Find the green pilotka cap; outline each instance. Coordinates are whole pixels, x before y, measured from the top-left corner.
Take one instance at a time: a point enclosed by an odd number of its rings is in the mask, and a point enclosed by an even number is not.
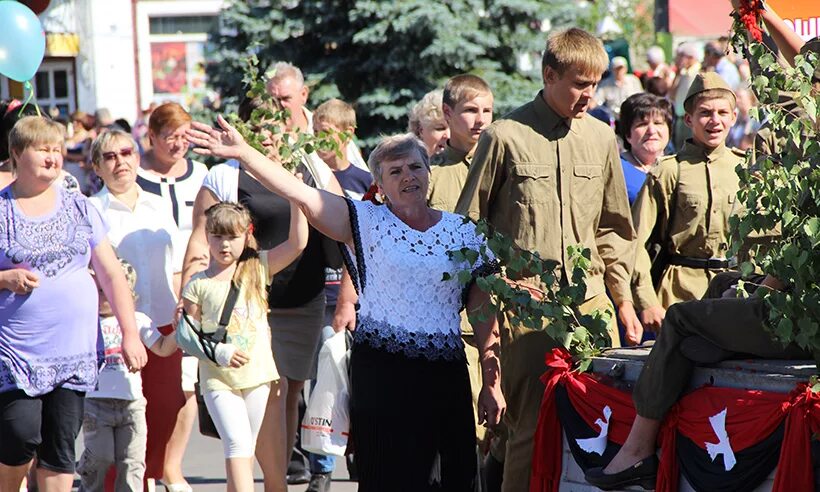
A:
[[[813,82],[820,82],[820,35],[808,41],[801,47],[800,52],[805,57],[809,52],[814,53],[818,57],[818,61],[815,66],[813,78]]]
[[[735,94],[723,78],[717,72],[705,72],[697,74],[687,93],[684,104],[695,96],[706,91],[715,90],[722,90],[730,94],[733,100],[736,100]]]

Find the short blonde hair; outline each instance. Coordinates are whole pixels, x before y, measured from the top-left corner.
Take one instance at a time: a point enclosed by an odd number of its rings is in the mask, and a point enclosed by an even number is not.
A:
[[[125,140],[130,144],[135,153],[139,149],[136,142],[131,134],[121,130],[114,129],[104,131],[95,138],[91,145],[91,160],[93,165],[99,165],[103,160],[103,155],[114,141],[119,140]]]
[[[341,130],[345,130],[356,127],[356,114],[354,108],[349,104],[339,99],[333,98],[323,103],[313,111],[313,121],[320,121],[332,125]]]
[[[420,138],[422,126],[429,123],[441,121],[444,122],[444,117],[442,108],[443,92],[440,88],[429,92],[422,97],[412,108],[409,113],[408,131]]]
[[[429,172],[430,168],[429,157],[425,146],[421,140],[415,135],[411,133],[390,136],[384,136],[376,147],[369,156],[367,163],[372,175],[376,179],[377,183],[381,183],[381,163],[394,161],[417,153],[421,161]]]
[[[61,124],[48,118],[40,116],[26,116],[17,121],[9,134],[9,154],[13,168],[16,168],[17,163],[15,161],[14,154],[22,153],[26,148],[41,144],[59,143],[65,150],[65,127]]]
[[[547,40],[542,59],[542,74],[548,66],[562,76],[571,67],[576,67],[582,74],[593,74],[600,76],[605,72],[609,64],[608,56],[601,41],[590,33],[578,28],[571,28],[551,34]]]
[[[483,95],[492,95],[491,87],[482,78],[472,74],[463,74],[452,77],[448,80],[445,85],[442,96],[442,103],[454,108],[459,103]]]

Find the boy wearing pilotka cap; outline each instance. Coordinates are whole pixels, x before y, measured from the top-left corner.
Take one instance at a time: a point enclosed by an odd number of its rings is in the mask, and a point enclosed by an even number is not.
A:
[[[724,80],[713,71],[697,75],[686,96],[684,122],[692,131],[692,135],[677,154],[660,159],[657,166],[651,171],[632,208],[632,216],[639,244],[658,243],[670,256],[656,289],[650,274],[651,264],[647,249],[638,249],[632,283],[633,300],[645,329],[658,329],[669,306],[677,302],[702,298],[712,277],[728,268],[729,217],[735,210],[735,202],[740,183],[735,168],[744,161],[744,153],[725,146],[726,137],[735,120],[735,95]]]

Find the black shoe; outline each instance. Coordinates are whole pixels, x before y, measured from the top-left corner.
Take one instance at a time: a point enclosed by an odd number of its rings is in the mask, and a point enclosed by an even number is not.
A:
[[[288,485],[304,484],[308,483],[311,479],[311,475],[309,471],[305,470],[301,470],[296,472],[287,474],[286,479]]]
[[[646,490],[654,490],[656,481],[659,462],[657,456],[654,454],[636,463],[631,467],[618,473],[612,474],[605,474],[603,471],[604,467],[598,467],[589,469],[585,474],[585,478],[587,482],[603,490],[616,490],[631,486],[637,485]]]
[[[306,492],[329,492],[331,483],[331,473],[316,473],[311,476],[308,488],[307,487]]]

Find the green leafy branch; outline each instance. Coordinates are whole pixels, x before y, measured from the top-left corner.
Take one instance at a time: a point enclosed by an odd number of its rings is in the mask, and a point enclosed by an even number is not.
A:
[[[596,310],[589,314],[583,314],[576,308],[586,300],[586,277],[591,265],[591,250],[578,246],[569,246],[567,250],[572,266],[570,281],[563,278],[561,265],[557,261],[541,259],[537,253],[517,248],[510,238],[492,230],[488,223],[483,220],[477,223],[477,232],[488,239],[479,249],[464,248],[448,252],[455,262],[466,262],[470,268],[459,271],[456,275],[457,280],[465,286],[475,281],[478,288],[490,295],[490,308],[467,313],[471,322],[482,322],[499,312],[505,312],[509,323],[531,329],[546,331],[552,339],[566,348],[579,362],[578,370],[586,372],[591,362],[591,358],[611,344],[608,330],[610,314]],[[496,260],[501,268],[501,273],[474,277],[474,265],[485,264]],[[443,279],[448,281],[452,276],[445,272]]]
[[[769,326],[774,336],[785,344],[793,343],[820,354],[820,256],[820,144],[817,131],[820,112],[820,88],[812,79],[819,59],[813,53],[806,56],[798,55],[792,68],[779,64],[774,54],[763,44],[751,41],[737,22],[732,40],[737,51],[745,52],[754,65],[752,88],[761,103],[754,118],[766,122],[758,137],[757,152],[749,154],[746,164],[737,169],[742,183],[738,197],[745,209],[744,213],[730,219],[732,230],[732,251],[736,254],[746,247],[750,237],[762,237],[767,241],[750,247],[750,255],[756,264],[746,260],[741,266],[742,274],[752,274],[756,266],[789,286],[785,291],[757,289],[757,295],[764,296],[769,307]]]
[[[277,144],[278,157],[284,167],[292,171],[302,163],[305,156],[317,151],[333,152],[340,156],[342,151],[338,142],[345,142],[353,136],[348,132],[339,132],[331,130],[312,133],[303,132],[296,128],[287,130],[287,123],[291,115],[288,109],[282,108],[267,91],[265,77],[260,73],[258,56],[251,54],[246,60],[245,69],[242,81],[243,86],[247,87],[246,96],[250,99],[258,99],[262,104],[252,110],[249,121],[244,121],[235,114],[229,115],[228,120],[251,146],[260,152],[267,155],[270,151],[266,144],[273,139]]]

